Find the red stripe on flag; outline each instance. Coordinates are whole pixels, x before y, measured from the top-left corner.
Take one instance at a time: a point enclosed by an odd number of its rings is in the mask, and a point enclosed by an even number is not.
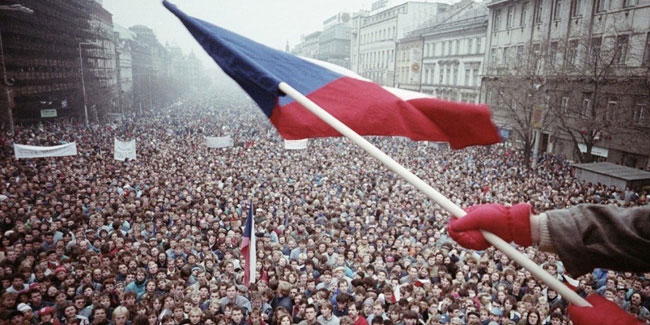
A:
[[[497,130],[490,118],[491,114],[488,106],[445,101],[434,98],[418,98],[405,101],[374,83],[347,77],[343,77],[332,82],[308,95],[309,98],[360,135],[404,136],[414,140],[440,141],[449,142],[453,148],[461,148],[471,145],[495,143],[501,141]],[[337,131],[320,119],[296,101],[283,106],[276,106],[271,116],[271,121],[283,137],[289,140],[320,137],[342,136]]]

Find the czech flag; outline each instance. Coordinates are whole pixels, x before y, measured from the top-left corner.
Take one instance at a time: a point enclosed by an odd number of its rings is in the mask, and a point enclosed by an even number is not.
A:
[[[253,206],[251,201],[246,222],[240,249],[241,254],[245,261],[244,285],[248,286],[251,283],[255,283],[256,273],[256,240],[254,226]]]
[[[500,141],[498,130],[492,122],[488,106],[445,101],[424,94],[393,88],[383,87],[359,76],[350,71],[333,64],[302,58],[262,45],[237,34],[185,14],[174,5],[165,0],[163,4],[178,17],[189,31],[227,75],[235,80],[261,108],[284,139],[293,140],[318,137],[342,136],[341,134],[291,98],[283,94],[278,88],[280,83],[284,82],[320,106],[344,124],[361,135],[402,136],[415,140],[440,141],[449,142],[452,148],[457,149],[472,145],[489,145]]]

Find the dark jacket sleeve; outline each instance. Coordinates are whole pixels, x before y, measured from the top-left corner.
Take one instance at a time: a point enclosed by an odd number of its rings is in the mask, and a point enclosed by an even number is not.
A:
[[[547,211],[548,225],[554,248],[563,262],[570,274],[576,276],[590,272],[597,267],[620,271],[639,272],[650,272],[650,206],[634,208],[621,208],[609,205],[585,205],[565,209]]]

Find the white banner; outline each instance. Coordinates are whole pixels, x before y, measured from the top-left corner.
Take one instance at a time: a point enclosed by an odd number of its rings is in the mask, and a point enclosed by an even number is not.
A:
[[[595,146],[592,146],[592,152],[591,150],[592,155],[608,158],[608,149]],[[582,153],[586,153],[587,149],[586,145],[579,142],[578,146],[580,150]]]
[[[16,159],[31,158],[57,157],[66,156],[72,156],[77,155],[76,143],[71,143],[55,146],[48,147],[14,144],[14,148],[15,154]]]
[[[46,118],[57,117],[57,110],[55,109],[41,109],[40,114],[41,112],[41,118]]]
[[[210,137],[206,136],[205,138],[206,142],[206,146],[210,148],[220,148],[233,147],[234,143],[232,138],[230,136],[220,137]]]
[[[136,143],[135,139],[128,141],[121,141],[116,138],[114,140],[114,159],[117,160],[123,161],[127,158],[130,160],[136,160]]]
[[[307,149],[308,143],[308,139],[294,140],[288,140],[284,139],[284,145],[285,149],[290,150],[300,150]]]

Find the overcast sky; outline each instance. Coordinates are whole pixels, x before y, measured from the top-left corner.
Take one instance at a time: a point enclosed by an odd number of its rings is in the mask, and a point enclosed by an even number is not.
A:
[[[340,11],[355,12],[361,9],[370,9],[371,0],[170,0],[184,12],[240,34],[266,45],[284,50],[287,40],[292,48],[300,41],[300,35],[322,30],[322,22]],[[216,66],[175,16],[162,6],[162,0],[103,0],[104,7],[113,14],[113,22],[128,28],[139,23],[153,29],[161,43],[169,42],[179,44],[187,54],[191,49],[210,69]]]

